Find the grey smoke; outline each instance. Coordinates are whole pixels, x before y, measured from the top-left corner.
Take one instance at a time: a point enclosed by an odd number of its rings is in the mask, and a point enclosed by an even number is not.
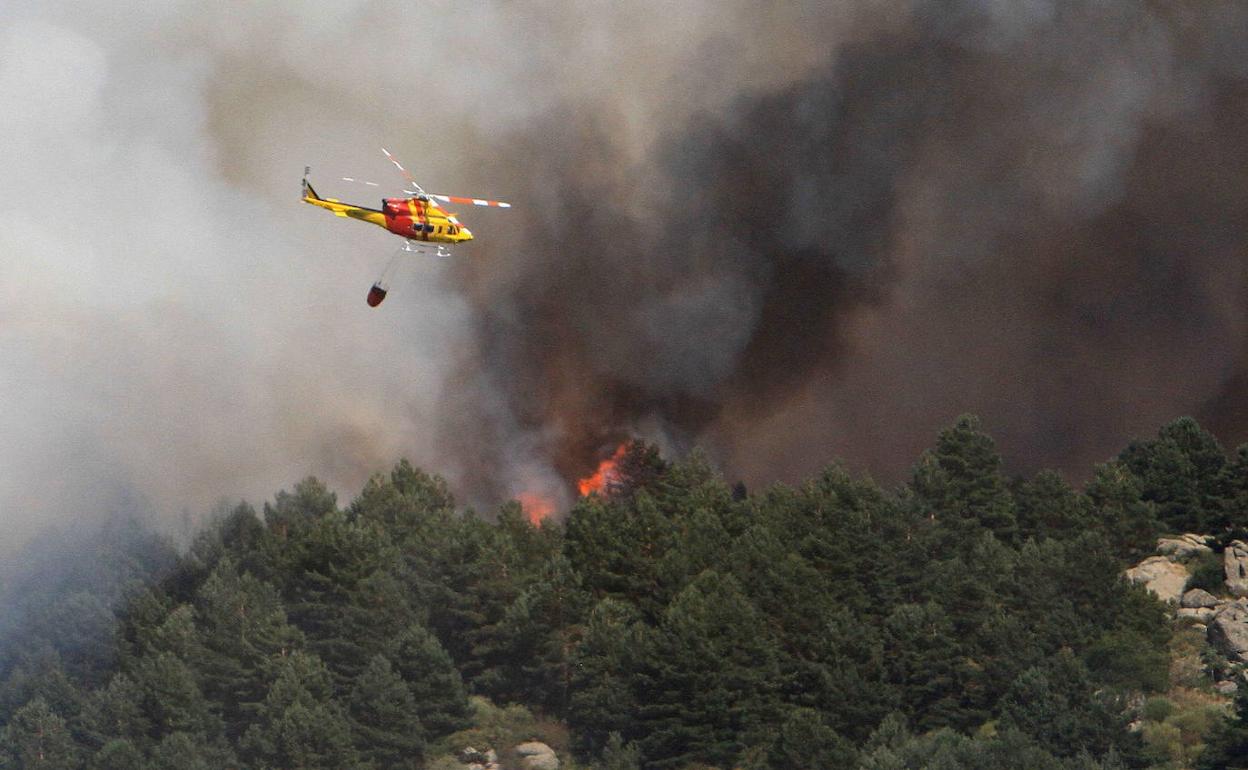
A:
[[[1248,14],[1239,3],[1029,2],[589,2],[89,3],[78,0],[15,0],[0,8],[0,476],[0,520],[15,539],[46,521],[91,516],[98,488],[128,488],[162,512],[206,511],[219,496],[260,500],[310,472],[347,494],[402,455],[448,476],[465,498],[482,506],[527,489],[568,500],[570,482],[625,436],[640,435],[675,449],[706,444],[733,477],[795,478],[837,455],[886,477],[897,477],[936,431],[963,410],[981,413],[1018,470],[1053,464],[1076,471],[1178,414],[1196,412],[1232,443],[1248,437],[1242,384],[1248,376],[1243,166]],[[392,236],[298,204],[297,177],[310,162],[325,194],[366,202],[374,191],[332,182],[339,175],[393,179],[375,147],[386,144],[432,189],[513,199],[511,212],[462,212],[479,239],[451,261],[412,260],[379,313],[362,296],[395,247]]]

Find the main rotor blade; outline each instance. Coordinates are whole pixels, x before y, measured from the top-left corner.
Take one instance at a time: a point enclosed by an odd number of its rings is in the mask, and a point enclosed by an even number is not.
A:
[[[436,194],[430,194],[431,197],[444,202],[488,207],[511,208],[510,203],[493,200]]]
[[[381,149],[384,154],[399,171],[407,182],[411,185],[415,193],[422,195],[427,195],[412,176],[392,154],[384,147]]]

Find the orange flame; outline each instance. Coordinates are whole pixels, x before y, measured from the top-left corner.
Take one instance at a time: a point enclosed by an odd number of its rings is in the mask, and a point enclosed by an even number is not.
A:
[[[611,457],[600,462],[597,469],[593,474],[578,481],[577,485],[580,496],[586,496],[592,493],[602,492],[609,484],[617,479],[616,465],[624,456],[628,448],[628,444],[624,443],[617,448]]]
[[[554,514],[556,509],[554,501],[538,493],[532,492],[520,492],[516,498],[525,514],[533,525],[538,525],[545,519]]]

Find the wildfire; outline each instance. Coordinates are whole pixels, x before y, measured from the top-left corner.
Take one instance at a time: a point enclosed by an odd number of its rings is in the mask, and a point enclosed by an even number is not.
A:
[[[626,454],[629,444],[626,442],[618,447],[609,458],[602,460],[593,474],[577,481],[578,493],[583,497],[591,494],[605,492],[619,477],[618,464]],[[524,491],[515,495],[516,500],[531,523],[536,526],[556,513],[557,505],[555,497],[535,491]]]
[[[577,485],[580,496],[586,496],[592,493],[603,491],[606,486],[617,479],[616,467],[627,451],[628,446],[626,442],[620,445],[610,458],[601,461],[593,474],[578,481]]]
[[[521,492],[516,498],[532,525],[538,525],[545,519],[555,513],[556,508],[553,500],[535,492]]]

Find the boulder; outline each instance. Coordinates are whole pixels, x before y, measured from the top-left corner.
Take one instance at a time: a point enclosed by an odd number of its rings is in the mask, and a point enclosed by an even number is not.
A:
[[[1232,680],[1226,680],[1215,683],[1214,689],[1222,695],[1234,696],[1238,689],[1238,684]]]
[[[456,755],[459,761],[464,764],[472,764],[483,765],[488,764],[492,761],[487,754],[478,750],[473,747],[469,746],[460,750]]]
[[[1155,556],[1146,559],[1136,566],[1126,571],[1125,576],[1131,581],[1143,584],[1160,599],[1177,604],[1189,576],[1186,568],[1181,564],[1174,562],[1163,556]]]
[[[1184,559],[1198,555],[1213,552],[1211,547],[1205,543],[1212,537],[1189,533],[1176,538],[1162,538],[1157,541],[1157,552],[1164,555],[1168,555],[1178,559]]]
[[[1226,583],[1231,593],[1236,596],[1248,596],[1248,544],[1235,539],[1224,551],[1224,570]]]
[[[1208,641],[1233,662],[1248,662],[1248,602],[1242,599],[1226,604],[1218,610],[1212,620],[1208,623],[1207,634]]]
[[[1199,608],[1182,608],[1176,611],[1179,618],[1185,618],[1192,619],[1199,623],[1206,623],[1213,618],[1216,613],[1214,608],[1201,607]]]
[[[531,741],[515,746],[513,750],[519,761],[519,767],[523,770],[559,770],[559,761],[553,749],[543,742]]]
[[[1220,604],[1220,600],[1212,594],[1202,589],[1193,589],[1184,593],[1180,601],[1181,608],[1215,608]]]

